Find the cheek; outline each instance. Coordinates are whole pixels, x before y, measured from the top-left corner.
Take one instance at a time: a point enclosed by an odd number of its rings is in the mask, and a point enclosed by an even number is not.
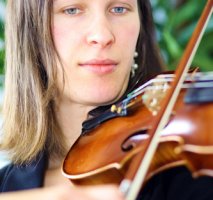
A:
[[[63,18],[57,19],[57,16],[52,26],[52,32],[54,41],[58,46],[62,46],[62,45],[66,46],[67,44],[67,43],[75,41],[79,38],[81,31],[79,25],[76,23],[70,22],[66,19]]]
[[[122,27],[122,30],[118,30],[117,33],[118,37],[117,35],[118,40],[120,40],[121,45],[125,47],[128,52],[128,48],[131,52],[132,50],[134,51],[136,47],[137,40],[139,35],[139,31],[140,31],[139,25],[137,26],[138,25],[134,25],[128,24],[130,25],[125,25],[123,29]]]
[[[81,34],[82,32],[77,25],[68,23],[66,22],[61,22],[61,24],[58,24],[58,21],[52,28],[52,30],[53,40],[56,48],[60,56],[65,58],[65,57],[69,56],[70,52],[73,53],[77,52],[76,51],[76,47],[77,49],[80,45],[79,43],[81,42],[82,34]],[[73,27],[75,27],[75,30],[73,30]]]
[[[58,27],[54,26],[52,29],[53,38],[54,42],[55,45],[57,50],[59,51],[60,48],[63,48],[64,43],[65,45],[64,41],[66,41],[66,34],[67,34],[65,30],[63,30],[63,28]]]
[[[132,26],[130,25],[126,28],[128,29],[127,34],[128,39],[129,37],[129,42],[133,44],[133,45],[137,45],[136,44],[139,34],[140,28],[139,24],[138,26]]]
[[[52,31],[54,43],[55,46],[61,60],[66,66],[67,62],[70,62],[71,55],[72,57],[74,52],[75,53],[76,44],[78,40],[75,35],[72,35],[70,30],[66,28],[62,27],[53,27]]]
[[[124,27],[126,28],[125,30],[127,31],[119,31],[120,33],[118,38],[120,45],[120,49],[122,54],[121,56],[123,57],[123,61],[127,66],[127,68],[131,68],[133,61],[134,53],[136,50],[136,46],[138,38],[139,32],[139,28],[137,26],[129,25]]]

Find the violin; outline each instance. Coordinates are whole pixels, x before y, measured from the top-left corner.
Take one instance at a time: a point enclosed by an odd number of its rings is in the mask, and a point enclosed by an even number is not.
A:
[[[156,174],[162,171],[175,167],[184,165],[189,169],[194,177],[204,175],[213,176],[213,125],[212,121],[213,117],[213,72],[206,73],[196,72],[196,70],[189,72],[190,65],[207,23],[212,13],[213,7],[213,0],[208,0],[197,26],[178,66],[175,74],[161,74],[146,83],[129,94],[126,99],[116,104],[99,116],[92,119],[87,120],[83,125],[82,135],[72,147],[65,158],[63,165],[63,174],[75,184],[85,185],[89,185],[111,183],[119,184],[121,189],[126,195],[126,200],[132,200],[136,198],[140,190],[147,181]]]

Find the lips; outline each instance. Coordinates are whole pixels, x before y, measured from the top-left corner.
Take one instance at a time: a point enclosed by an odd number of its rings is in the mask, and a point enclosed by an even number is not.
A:
[[[89,60],[85,62],[80,63],[79,66],[94,73],[101,74],[107,74],[113,72],[118,64],[119,63],[115,61],[110,59],[105,59],[101,60],[97,59],[91,59],[93,60]]]

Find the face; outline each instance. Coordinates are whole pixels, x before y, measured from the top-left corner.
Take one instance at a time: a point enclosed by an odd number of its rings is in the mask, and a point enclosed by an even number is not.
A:
[[[137,0],[53,0],[53,17],[52,32],[55,45],[63,66],[63,70],[58,61],[58,79],[57,84],[62,95],[62,99],[84,105],[91,105],[95,106],[108,104],[121,97],[127,87],[128,81],[130,76],[131,66],[133,62],[133,58],[140,27]],[[64,82],[63,79],[63,72],[64,74]]]

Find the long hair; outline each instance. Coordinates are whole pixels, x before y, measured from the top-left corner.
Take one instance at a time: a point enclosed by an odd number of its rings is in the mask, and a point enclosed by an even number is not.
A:
[[[54,110],[54,99],[57,93],[55,84],[56,77],[56,59],[60,59],[57,54],[54,44],[51,29],[52,18],[53,0],[8,0],[7,5],[6,28],[6,66],[5,89],[5,96],[3,108],[3,136],[0,148],[8,151],[12,161],[15,163],[21,163],[28,162],[35,158],[40,152],[44,151],[52,155],[61,156],[65,154],[65,144],[63,136],[59,126],[57,122]],[[158,53],[156,43],[153,36],[154,32],[150,4],[148,0],[138,0],[139,9],[141,20],[141,30],[137,45],[137,50],[139,54],[137,61],[139,68],[134,79],[131,79],[127,91],[130,91],[146,80],[152,75],[161,72],[161,64]]]
[[[158,74],[164,69],[163,64],[160,53],[159,48],[156,41],[155,29],[153,21],[152,13],[152,9],[149,0],[138,0],[139,13],[140,17],[141,24],[139,38],[138,38],[136,50],[139,54],[137,58],[135,59],[137,64],[139,65],[138,69],[135,74],[135,78],[134,76],[131,80],[130,78],[129,86],[126,92],[126,93],[130,92],[136,88],[150,79],[154,77]]]
[[[5,87],[5,97],[3,107],[3,138],[1,145],[1,149],[9,150],[9,154],[13,162],[18,163],[26,162],[31,160],[41,151],[47,148],[46,151],[54,154],[61,155],[64,150],[62,135],[59,134],[60,130],[57,125],[54,109],[55,82],[56,76],[56,53],[51,33],[52,7],[52,1],[48,0],[9,0],[7,4],[6,29],[6,64]]]

